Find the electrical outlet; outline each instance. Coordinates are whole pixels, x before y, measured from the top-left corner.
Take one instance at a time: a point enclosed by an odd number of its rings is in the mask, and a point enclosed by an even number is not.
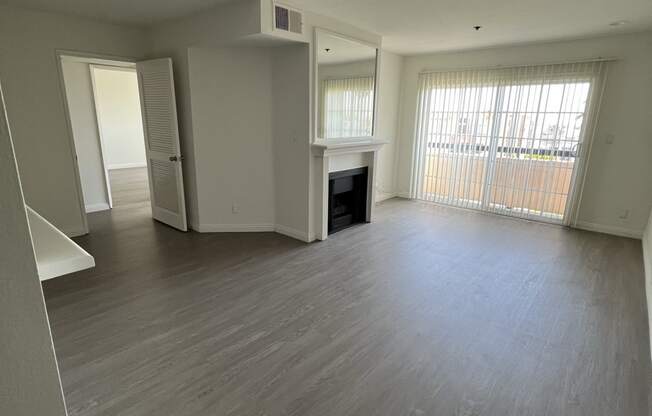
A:
[[[237,203],[233,203],[232,206],[232,212],[233,214],[237,214],[239,211],[239,205]]]
[[[605,140],[607,144],[613,144],[615,140],[615,135],[613,134],[609,134],[606,136],[606,140]]]
[[[630,212],[630,210],[628,209],[624,209],[623,211],[622,209],[620,216],[619,214],[619,218],[623,220],[628,219]]]

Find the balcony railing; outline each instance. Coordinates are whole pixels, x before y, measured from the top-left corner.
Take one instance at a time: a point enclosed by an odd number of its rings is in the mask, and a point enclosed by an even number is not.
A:
[[[497,153],[503,153],[520,155],[524,157],[539,156],[546,156],[556,158],[573,158],[577,157],[577,149],[551,149],[533,148],[513,146],[497,146]],[[452,143],[431,142],[427,143],[428,149],[447,150],[458,153],[474,153],[481,154],[490,151],[490,146],[485,144]]]
[[[574,151],[537,149],[522,149],[521,157],[512,157],[519,152],[512,147],[503,150],[499,149],[494,165],[490,167],[487,163],[488,157],[470,153],[471,149],[479,152],[488,151],[487,146],[477,145],[454,145],[457,153],[435,153],[427,154],[423,180],[424,199],[456,205],[471,206],[476,208],[483,203],[484,193],[489,192],[484,204],[485,208],[525,216],[537,216],[559,220],[563,218],[568,194],[570,189],[575,158]],[[459,154],[464,152],[459,146],[465,146],[469,154]],[[492,173],[487,175],[487,168],[492,168]],[[500,153],[506,153],[503,158]]]

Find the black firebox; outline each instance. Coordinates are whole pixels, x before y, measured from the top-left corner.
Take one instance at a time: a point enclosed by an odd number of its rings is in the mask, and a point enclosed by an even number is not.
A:
[[[329,234],[339,231],[345,228],[358,223],[366,222],[367,200],[367,183],[368,167],[359,168],[329,173],[329,198],[328,221],[328,230]]]

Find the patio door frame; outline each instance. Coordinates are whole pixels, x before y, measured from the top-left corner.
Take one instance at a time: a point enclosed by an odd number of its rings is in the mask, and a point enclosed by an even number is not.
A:
[[[484,180],[481,199],[478,203],[466,209],[471,209],[509,217],[574,227],[577,226],[583,191],[585,185],[588,164],[597,125],[597,120],[605,88],[605,81],[609,66],[606,64],[615,60],[602,58],[582,61],[573,61],[569,63],[594,62],[601,62],[605,65],[598,77],[587,77],[590,83],[585,111],[576,152],[568,193],[566,199],[562,220],[529,214],[512,215],[500,209],[489,209],[491,197],[491,186],[494,179],[498,150],[499,130],[503,111],[496,110],[492,116],[491,132],[486,165],[483,174]],[[425,165],[423,160],[417,161],[418,146],[425,145],[420,143],[417,126],[428,122],[424,120],[419,120],[418,110],[415,115],[415,128],[411,162],[412,166],[410,180],[410,198],[417,199],[414,188],[423,185]],[[508,85],[499,85],[497,89],[494,105],[495,109],[502,108],[506,89]],[[456,206],[435,201],[425,201],[449,206]],[[427,152],[423,152],[422,157],[426,158]],[[496,69],[505,67],[498,67],[484,69]],[[417,97],[421,93],[417,90]]]

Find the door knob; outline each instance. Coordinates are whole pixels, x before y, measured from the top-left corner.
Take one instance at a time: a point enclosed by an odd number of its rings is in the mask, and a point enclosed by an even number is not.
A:
[[[181,156],[171,156],[170,155],[169,160],[173,162],[176,161],[182,161],[183,159],[183,157]]]

